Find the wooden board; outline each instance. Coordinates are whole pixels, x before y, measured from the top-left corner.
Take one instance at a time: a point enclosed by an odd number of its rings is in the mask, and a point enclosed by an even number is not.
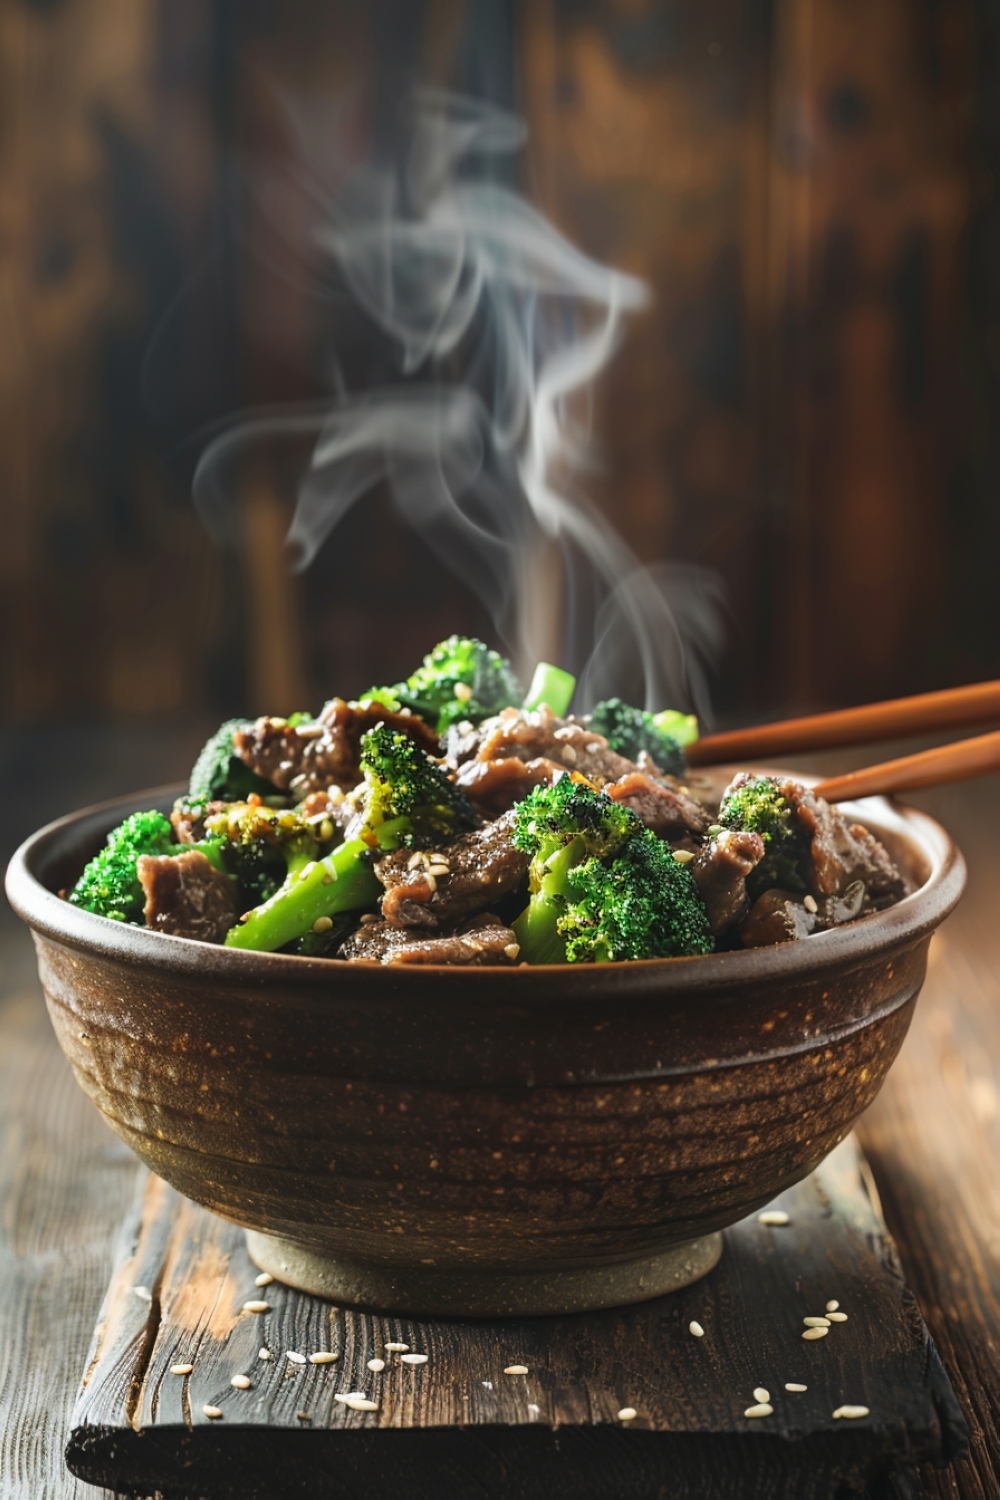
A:
[[[274,1283],[258,1290],[241,1231],[187,1202],[154,1176],[145,1180],[104,1305],[72,1423],[66,1458],[73,1473],[98,1484],[179,1496],[368,1495],[379,1482],[405,1483],[408,1499],[446,1495],[608,1497],[669,1495],[712,1500],[793,1494],[800,1500],[854,1493],[898,1496],[917,1462],[945,1462],[965,1451],[965,1424],[899,1266],[856,1144],[848,1140],[810,1179],[776,1200],[791,1222],[767,1227],[755,1215],[727,1232],[723,1260],[709,1277],[682,1292],[634,1307],[592,1315],[517,1321],[466,1322],[389,1317],[339,1308]],[[831,1298],[849,1315],[818,1342],[803,1341],[803,1317],[822,1313]],[[770,1392],[773,1415],[754,1419],[744,1415],[760,1385]],[[379,1404],[372,1412],[351,1409],[333,1396],[358,1390]],[[287,1353],[335,1352],[337,1361],[319,1365],[291,1361]],[[868,1406],[871,1415],[858,1421],[833,1416],[842,1404]],[[425,1364],[406,1364],[388,1341],[428,1355]],[[243,1311],[251,1299],[267,1299],[268,1312]],[[231,1377],[246,1374],[251,1389],[233,1389]],[[171,1374],[174,1364],[193,1365],[189,1375]],[[804,1383],[806,1392],[788,1393],[785,1382]],[[510,1365],[526,1365],[528,1374],[503,1374]],[[385,1359],[384,1372],[369,1371],[372,1358]],[[629,1406],[638,1414],[626,1423],[617,1414]],[[693,1319],[705,1329],[701,1339],[688,1330]]]

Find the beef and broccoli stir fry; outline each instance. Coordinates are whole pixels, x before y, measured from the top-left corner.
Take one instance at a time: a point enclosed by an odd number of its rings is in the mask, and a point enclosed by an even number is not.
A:
[[[541,665],[526,697],[507,661],[478,641],[454,637],[436,647],[406,682],[373,690],[354,702],[335,698],[318,714],[229,721],[207,742],[169,819],[156,811],[132,814],[115,830],[69,894],[70,902],[108,918],[228,947],[387,964],[500,965],[597,962],[688,956],[797,940],[895,903],[906,893],[905,879],[873,835],[794,780],[739,773],[716,806],[700,800],[683,749],[698,735],[695,719],[672,711],[653,715],[611,698],[581,717],[569,713],[574,679],[557,668]]]

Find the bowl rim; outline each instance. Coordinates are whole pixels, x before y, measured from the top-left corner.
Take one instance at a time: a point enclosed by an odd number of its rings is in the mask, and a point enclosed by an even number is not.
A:
[[[484,1000],[557,1004],[596,991],[622,994],[654,988],[674,994],[722,992],[846,969],[910,945],[937,927],[958,903],[967,881],[965,860],[948,832],[931,815],[894,800],[873,797],[839,805],[858,822],[911,841],[927,861],[930,871],[921,886],[892,907],[800,941],[768,947],[675,958],[662,958],[593,965],[484,966],[359,964],[333,959],[231,949],[113,921],[74,906],[44,885],[35,870],[76,829],[87,823],[109,830],[130,812],[170,802],[186,789],[181,783],[102,801],[49,822],[22,843],[9,862],[5,884],[9,904],[36,934],[81,952],[178,976],[208,978],[221,987],[329,988],[331,981],[350,976],[351,988],[378,993],[424,987],[431,978],[447,990],[474,985]],[[768,774],[792,775],[805,785],[816,784],[819,776],[754,768]]]

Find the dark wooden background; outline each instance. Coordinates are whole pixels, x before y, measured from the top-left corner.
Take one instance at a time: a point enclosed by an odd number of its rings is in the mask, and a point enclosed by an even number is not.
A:
[[[415,648],[455,625],[481,624],[476,601],[423,557],[376,497],[302,580],[288,576],[279,549],[295,476],[273,456],[239,481],[243,545],[224,556],[209,542],[190,504],[189,481],[204,424],[239,407],[312,395],[322,388],[315,259],[303,241],[293,277],[277,273],[273,232],[245,189],[245,170],[293,174],[297,150],[273,102],[278,87],[315,122],[335,104],[345,162],[364,157],[379,102],[403,75],[470,89],[522,111],[531,128],[522,186],[584,250],[646,276],[656,291],[598,390],[595,427],[607,462],[593,489],[642,556],[715,567],[726,580],[730,636],[715,695],[724,717],[838,703],[988,676],[1000,670],[1000,593],[992,584],[1000,532],[996,419],[1000,385],[1000,219],[995,175],[1000,154],[1000,2],[992,0],[480,0],[0,0],[0,710],[14,724],[86,717],[151,721],[307,704],[408,667]]]

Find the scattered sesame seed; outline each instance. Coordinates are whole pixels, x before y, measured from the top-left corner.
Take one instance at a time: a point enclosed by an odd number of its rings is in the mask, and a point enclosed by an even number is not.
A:
[[[832,1299],[826,1302],[826,1310],[828,1313],[835,1312],[839,1309],[839,1301],[835,1299]]]
[[[407,862],[407,868],[412,870],[421,864],[423,859],[423,855],[421,851],[415,851],[409,858]]]
[[[689,1324],[689,1333],[696,1338],[704,1338],[705,1330],[699,1322],[692,1320]]]
[[[437,884],[435,876],[428,870],[424,874],[424,882],[430,889],[433,895],[437,890]]]
[[[809,1388],[804,1384],[791,1382],[785,1384],[784,1389],[789,1392],[796,1393],[800,1393],[804,1392]]]
[[[308,878],[316,868],[318,862],[314,861],[310,861],[300,869],[298,877],[300,881]]]
[[[631,1407],[623,1407],[618,1411],[617,1416],[620,1421],[627,1422],[633,1420],[638,1414],[635,1408]]]
[[[870,1410],[867,1406],[861,1405],[842,1405],[835,1410],[832,1414],[834,1419],[844,1418],[851,1419],[856,1419],[865,1417],[870,1414]]]
[[[410,1347],[409,1344],[397,1342],[387,1342],[384,1346],[385,1350],[393,1352],[399,1352],[404,1353],[408,1351]]]
[[[803,900],[803,905],[807,911],[813,914],[818,913],[818,906],[816,900],[811,894],[807,894]]]
[[[803,1322],[806,1327],[813,1328],[828,1328],[830,1325],[830,1320],[824,1316],[808,1316],[803,1318]]]
[[[251,1388],[251,1380],[245,1375],[240,1374],[232,1377],[230,1383],[232,1387],[242,1390],[246,1390]]]
[[[218,1407],[211,1405],[204,1405],[202,1408],[203,1415],[207,1418],[212,1419],[218,1419],[222,1417],[223,1413]]]
[[[377,1411],[379,1408],[379,1403],[364,1396],[352,1396],[347,1398],[346,1403],[352,1410],[363,1411]]]
[[[473,696],[473,689],[469,684],[462,682],[456,682],[454,689],[454,695],[460,702],[469,702]]]
[[[841,1312],[835,1311],[829,1313],[827,1315],[830,1322],[843,1322],[848,1320],[848,1314]]]
[[[672,851],[672,857],[676,863],[685,864],[693,860],[695,857],[694,853],[689,850],[680,849]]]
[[[509,959],[514,960],[518,958],[520,950],[518,943],[512,942],[504,947],[504,953]]]
[[[401,1355],[402,1362],[410,1364],[425,1364],[428,1360],[428,1355],[420,1353],[405,1353]]]
[[[752,1419],[765,1417],[773,1414],[773,1406],[767,1402],[762,1402],[748,1408],[744,1411],[744,1417]]]
[[[829,1326],[824,1327],[811,1327],[806,1329],[801,1336],[804,1340],[810,1341],[825,1338],[829,1332]]]
[[[768,1389],[761,1387],[756,1387],[753,1392],[756,1401],[762,1403],[766,1403],[770,1401],[770,1395]]]
[[[296,1413],[297,1420],[304,1422],[311,1422],[312,1418],[310,1414],[303,1410],[301,1410]]]
[[[344,1404],[357,1400],[367,1399],[365,1393],[360,1391],[352,1391],[345,1393],[336,1393],[334,1396],[334,1401]]]
[[[293,1351],[286,1351],[286,1359],[295,1364],[306,1364],[306,1357],[301,1353]]]
[[[722,833],[723,829],[722,825],[717,823],[709,826],[706,831],[708,835],[713,837]]]
[[[506,1375],[525,1375],[529,1373],[528,1367],[520,1364],[514,1364],[504,1368],[503,1373]]]
[[[788,1225],[790,1221],[789,1216],[786,1212],[778,1210],[769,1210],[758,1215],[758,1222],[769,1227],[783,1227]]]
[[[333,920],[328,916],[324,915],[319,917],[314,921],[312,929],[317,934],[329,931],[333,926]]]
[[[270,1310],[270,1306],[267,1302],[258,1300],[250,1300],[243,1304],[243,1311],[254,1313],[264,1313]]]
[[[564,744],[561,752],[565,763],[571,765],[576,765],[578,758],[576,749],[572,745]]]
[[[274,1277],[269,1272],[261,1272],[255,1279],[256,1286],[261,1287],[267,1286],[274,1281]]]
[[[340,1358],[339,1353],[328,1351],[318,1351],[309,1355],[309,1362],[315,1365],[323,1365],[335,1362]]]
[[[450,866],[443,864],[433,864],[428,867],[428,874],[434,878],[447,876],[451,873]]]
[[[380,1358],[374,1358],[367,1361],[367,1368],[371,1371],[377,1373],[385,1369],[385,1361]]]
[[[265,1347],[261,1347],[258,1352],[258,1359],[264,1361],[269,1361],[272,1357],[271,1351]]]
[[[185,1376],[189,1374],[193,1371],[194,1365],[189,1363],[185,1364],[178,1363],[170,1366],[170,1374],[177,1376]]]

